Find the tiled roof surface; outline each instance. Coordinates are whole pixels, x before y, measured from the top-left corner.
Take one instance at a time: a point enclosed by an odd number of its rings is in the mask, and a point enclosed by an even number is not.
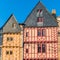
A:
[[[31,26],[36,27],[38,27],[37,22],[37,18],[36,14],[37,16],[37,11],[38,9],[42,9],[43,11],[43,24],[41,25],[40,23],[39,27],[44,27],[49,26],[47,27],[51,26],[49,27],[54,26],[58,26],[56,19],[51,15],[53,14],[50,14],[47,10],[42,4],[43,3],[39,2],[38,3],[31,12],[26,19],[24,23],[25,25],[25,27],[33,27]]]

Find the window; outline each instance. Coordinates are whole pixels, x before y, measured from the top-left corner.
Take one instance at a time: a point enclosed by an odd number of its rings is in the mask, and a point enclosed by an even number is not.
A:
[[[38,44],[38,53],[41,53],[41,46],[42,45]]]
[[[26,37],[28,37],[29,32],[26,32]]]
[[[43,17],[43,10],[42,9],[38,9],[37,12],[37,17]]]
[[[9,54],[9,51],[6,51],[6,55]]]
[[[60,32],[58,32],[58,36],[60,36]]]
[[[38,17],[37,20],[37,22],[43,22],[43,18]]]
[[[37,49],[38,53],[42,53],[40,52],[45,53],[46,51],[46,45],[44,44],[37,44]]]
[[[7,41],[9,41],[9,37],[7,37]]]
[[[46,29],[42,29],[42,36],[45,36],[46,31],[44,30]]]
[[[11,41],[14,39],[11,37],[10,40]]]
[[[15,28],[16,26],[15,22],[14,24],[13,22],[12,27]]]
[[[10,55],[13,54],[12,50],[11,52],[10,50]]]
[[[6,54],[10,54],[10,55],[14,53],[11,51],[6,51]]]
[[[42,44],[42,53],[45,53],[46,51],[46,45],[44,44]]]
[[[38,29],[37,32],[37,36],[46,36],[46,30],[44,29]]]
[[[7,37],[7,41],[12,41],[14,39],[11,37]]]
[[[28,49],[26,49],[26,53],[28,53]]]
[[[41,30],[39,28],[37,31],[37,36],[41,36]]]

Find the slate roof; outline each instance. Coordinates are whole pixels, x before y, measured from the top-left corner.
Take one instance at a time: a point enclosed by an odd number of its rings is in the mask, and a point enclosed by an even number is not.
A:
[[[16,33],[20,32],[21,28],[20,30],[20,27],[13,14],[11,14],[11,15],[6,22],[3,27],[3,33]],[[16,28],[14,28],[13,29],[12,24],[16,24]]]
[[[41,2],[38,2],[38,3],[31,12],[26,19],[24,23],[25,25],[25,27],[49,27],[54,26],[58,26],[58,24],[56,20],[52,15],[53,14],[50,14]],[[37,16],[36,18],[37,11],[38,9],[42,9],[43,11],[43,16],[44,20],[43,21],[43,25],[38,26],[37,23]]]
[[[3,33],[1,28],[0,31],[0,45],[2,45],[3,36],[2,38],[3,35],[1,34]]]

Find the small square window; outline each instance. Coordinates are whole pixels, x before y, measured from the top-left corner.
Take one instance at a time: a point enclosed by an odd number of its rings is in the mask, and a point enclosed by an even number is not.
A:
[[[60,36],[60,32],[58,32],[58,36]]]
[[[26,49],[26,53],[28,53],[28,49]]]
[[[7,37],[7,41],[12,41],[14,39],[11,37]]]
[[[42,53],[45,53],[46,51],[46,45],[44,44],[42,44]]]
[[[37,12],[37,17],[43,17],[43,10],[42,9],[38,9]]]
[[[12,27],[15,28],[16,26],[15,22],[14,24],[13,22]]]
[[[41,53],[41,45],[39,43],[37,47],[38,47],[38,53]]]
[[[13,54],[12,50],[11,52],[10,50],[10,55]]]
[[[9,54],[9,51],[6,51],[6,54]]]
[[[9,37],[7,37],[7,41],[9,41]]]
[[[29,33],[30,32],[26,32],[26,37],[28,37]]]
[[[42,29],[42,36],[45,36],[46,34],[46,33],[45,29]]]
[[[11,41],[14,39],[11,37],[10,40]]]
[[[43,22],[43,18],[38,17],[37,20],[37,22]]]
[[[41,36],[41,30],[39,28],[37,31],[37,36]]]

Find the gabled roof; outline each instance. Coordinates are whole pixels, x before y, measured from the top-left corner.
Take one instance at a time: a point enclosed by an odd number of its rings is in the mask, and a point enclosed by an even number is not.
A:
[[[51,15],[43,5],[41,2],[38,2],[37,4],[31,12],[26,19],[24,23],[25,25],[25,27],[38,27],[37,23],[37,19],[36,14],[37,16],[37,11],[38,9],[42,9],[43,11],[43,17],[44,21],[43,19],[43,25],[38,26],[41,27],[49,27],[54,26],[58,26],[56,19]]]
[[[12,14],[8,19],[4,25],[3,28],[3,33],[17,33],[21,31],[19,30],[21,30],[19,25],[15,18],[16,17]],[[13,24],[16,24],[15,28],[12,27]]]

